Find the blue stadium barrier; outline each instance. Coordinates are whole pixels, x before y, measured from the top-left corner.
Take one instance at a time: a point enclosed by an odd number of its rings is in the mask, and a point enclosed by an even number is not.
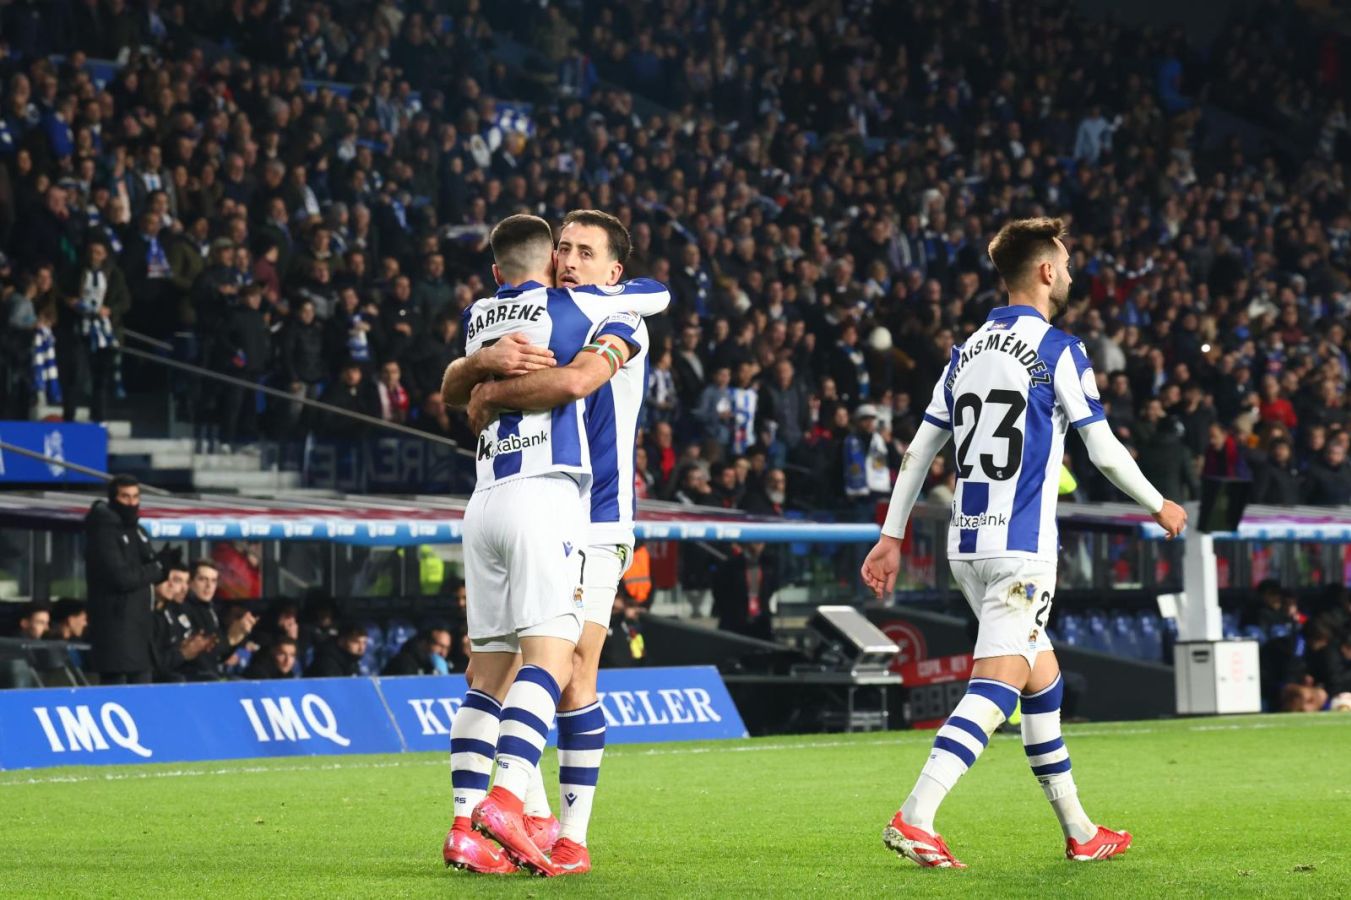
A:
[[[141,523],[155,540],[293,540],[326,541],[370,547],[462,543],[464,522],[460,519],[355,521],[335,518],[301,517],[280,520],[275,517],[260,516],[243,519],[237,517],[142,518]],[[796,522],[783,520],[744,520],[729,518],[724,520],[658,521],[638,521],[634,529],[639,540],[758,541],[772,543],[802,543],[825,544],[874,542],[881,532],[878,525],[869,523]]]
[[[346,678],[0,691],[0,770],[76,765],[206,761],[228,759],[432,751],[448,752],[450,725],[467,689],[462,675],[388,678]],[[748,732],[717,671],[711,667],[604,670],[600,675],[601,704],[610,728],[606,740],[612,744],[744,738]]]

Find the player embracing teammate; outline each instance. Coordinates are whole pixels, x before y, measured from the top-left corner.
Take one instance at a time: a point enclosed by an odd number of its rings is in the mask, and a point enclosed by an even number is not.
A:
[[[580,209],[565,217],[556,249],[547,222],[532,216],[511,216],[494,229],[492,241],[499,292],[465,311],[466,357],[447,369],[442,396],[452,406],[466,406],[479,439],[478,480],[465,515],[466,582],[471,645],[470,689],[452,725],[451,744],[455,820],[442,851],[447,864],[479,873],[508,873],[520,866],[541,875],[581,874],[591,869],[586,834],[607,728],[597,695],[597,670],[615,593],[633,547],[633,455],[638,418],[645,391],[649,336],[641,317],[663,311],[670,302],[665,286],[647,279],[619,282],[630,247],[628,232],[614,215]],[[561,823],[551,817],[537,763],[555,715],[559,732]],[[495,759],[497,784],[487,793]]]
[[[1058,662],[1044,631],[1055,593],[1058,544],[1055,510],[1064,437],[1069,425],[1078,430],[1093,463],[1116,486],[1150,512],[1171,539],[1185,527],[1186,513],[1152,486],[1106,424],[1094,375],[1082,342],[1049,324],[1068,304],[1071,279],[1061,220],[1038,218],[1008,222],[992,240],[988,252],[1009,293],[1009,305],[995,309],[963,345],[954,348],[911,446],[904,455],[881,537],[862,565],[862,579],[882,599],[894,590],[906,523],[934,456],[954,437],[958,483],[953,499],[948,551],[953,574],[979,621],[972,676],[965,695],[940,730],[912,792],[883,833],[885,844],[923,867],[963,867],[934,829],[934,818],[941,802],[984,750],[991,735],[1021,701],[1023,745],[1028,762],[1062,826],[1069,860],[1102,860],[1126,851],[1132,835],[1093,824],[1080,803],[1059,721],[1063,688]]]

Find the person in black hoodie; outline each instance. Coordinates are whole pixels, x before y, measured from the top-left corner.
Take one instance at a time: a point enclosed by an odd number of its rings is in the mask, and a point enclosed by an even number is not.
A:
[[[153,619],[151,586],[164,580],[167,573],[144,530],[138,526],[140,491],[137,480],[121,474],[110,481],[107,501],[96,501],[86,516],[86,576],[89,611],[89,634],[92,651],[90,665],[102,684],[149,683],[154,665],[152,650]]]
[[[380,401],[374,385],[365,380],[361,365],[352,360],[343,366],[338,382],[327,390],[321,400],[340,409],[379,418],[381,414]],[[369,431],[369,425],[354,419],[334,413],[325,413],[322,420],[322,433],[327,437],[340,440],[360,440]]]
[[[367,646],[367,634],[361,625],[354,623],[347,623],[339,629],[333,641],[319,645],[316,649],[313,662],[308,668],[306,673],[308,677],[349,677],[359,675],[361,659],[365,654]]]
[[[1184,441],[1184,427],[1178,419],[1165,413],[1163,405],[1158,398],[1148,400],[1133,431],[1139,455],[1139,465],[1142,472],[1167,497],[1199,496],[1199,487],[1192,455]]]
[[[1289,441],[1279,440],[1272,443],[1265,464],[1258,468],[1252,498],[1252,503],[1276,505],[1299,505],[1304,494],[1303,476],[1293,459],[1292,449]]]
[[[278,363],[282,381],[293,396],[317,399],[328,369],[324,354],[325,346],[323,326],[317,321],[315,303],[307,298],[300,303],[294,316],[282,331]],[[305,408],[299,403],[287,403],[284,434],[294,434],[302,421],[308,421]]]
[[[242,291],[240,304],[232,309],[227,319],[221,346],[220,369],[227,374],[256,383],[268,370],[271,359],[271,335],[262,306],[263,289],[258,285],[250,285]],[[254,391],[236,387],[226,389],[222,419],[222,441],[231,446],[242,439],[251,442],[257,439],[257,412]]]

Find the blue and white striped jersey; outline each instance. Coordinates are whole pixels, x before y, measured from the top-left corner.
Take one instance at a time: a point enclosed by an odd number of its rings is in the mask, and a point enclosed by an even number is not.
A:
[[[523,333],[532,344],[550,347],[559,366],[567,365],[585,345],[606,334],[613,334],[639,348],[646,362],[647,332],[639,316],[663,311],[670,302],[666,286],[649,279],[636,279],[613,286],[550,288],[534,282],[502,286],[495,296],[477,301],[463,313],[466,352],[470,354],[509,334]],[[585,420],[586,400],[543,411],[504,412],[478,436],[476,490],[519,478],[559,472],[573,474],[585,488],[590,486],[593,470],[592,452]],[[629,434],[629,477],[631,493],[633,436]]]
[[[1016,557],[1056,562],[1058,540],[1055,512],[1066,427],[1080,428],[1104,418],[1093,371],[1082,342],[1049,324],[1034,308],[1020,305],[996,308],[965,344],[955,348],[923,418],[935,425],[953,431],[956,452],[957,482],[949,534],[949,557],[956,559]]]
[[[640,317],[630,311],[611,316],[612,320],[623,317],[632,326],[634,337],[626,337],[630,344],[638,348],[612,378],[586,399],[586,429],[592,455],[592,480],[590,502],[591,531],[589,542],[597,544],[633,544],[636,501],[634,490],[634,461],[637,426],[645,396],[650,359],[647,327]]]

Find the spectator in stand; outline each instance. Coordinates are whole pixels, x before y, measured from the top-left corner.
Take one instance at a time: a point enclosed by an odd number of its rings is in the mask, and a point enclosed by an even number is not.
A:
[[[1288,440],[1276,440],[1271,443],[1266,461],[1257,471],[1251,499],[1253,503],[1283,506],[1296,505],[1304,501],[1305,491],[1303,476],[1294,462],[1292,449]]]
[[[1343,506],[1351,504],[1351,466],[1347,462],[1347,447],[1346,434],[1342,433],[1338,438],[1329,441],[1321,458],[1310,465],[1306,478],[1306,502],[1317,506]]]
[[[137,479],[121,474],[109,481],[107,501],[96,501],[85,518],[87,595],[89,599],[90,666],[104,685],[149,683],[153,674],[152,639],[152,586],[164,580],[168,573],[139,524],[140,490]]]
[[[736,420],[731,387],[731,369],[727,366],[720,366],[714,370],[712,382],[701,392],[698,405],[692,414],[701,426],[703,435],[724,447],[731,446]]]
[[[34,641],[41,640],[47,635],[51,622],[51,609],[47,604],[35,601],[25,603],[18,619],[15,636],[19,638]]]
[[[244,678],[250,680],[273,680],[295,678],[299,673],[297,669],[298,647],[296,640],[290,637],[279,637],[268,646],[260,649],[253,654],[243,674]]]
[[[316,646],[313,662],[307,667],[307,675],[311,677],[349,677],[359,675],[361,661],[366,652],[368,639],[365,629],[358,623],[347,623],[340,627],[332,640]]]
[[[451,649],[451,632],[443,627],[433,627],[423,630],[418,634],[404,642],[398,653],[390,659],[380,673],[384,676],[447,674],[450,670],[448,660]]]
[[[382,366],[377,386],[380,408],[380,416],[384,421],[402,424],[407,420],[409,408],[409,396],[401,381],[401,371],[399,363],[391,360]]]
[[[1200,494],[1194,458],[1184,441],[1186,434],[1185,425],[1175,417],[1167,414],[1160,399],[1152,398],[1147,401],[1133,430],[1133,441],[1138,453],[1138,460],[1142,473],[1168,497],[1198,498]]]
[[[1262,400],[1260,408],[1260,420],[1281,423],[1287,428],[1294,429],[1298,423],[1294,408],[1288,399],[1282,396],[1280,382],[1274,375],[1266,375],[1262,383]]]
[[[64,598],[56,601],[51,610],[51,628],[47,635],[48,639],[67,641],[83,641],[88,624],[87,604],[76,599]]]
[[[1248,476],[1249,470],[1234,438],[1221,425],[1211,425],[1202,473],[1206,477],[1231,478],[1242,478]]]
[[[271,364],[271,334],[266,314],[262,308],[263,288],[258,285],[248,285],[240,293],[240,303],[230,311],[219,346],[221,354],[219,360],[220,371],[233,377],[256,383],[268,372]],[[240,387],[228,386],[224,388],[224,399],[222,429],[223,452],[229,453],[233,446],[251,444],[258,440],[257,392]]]
[[[323,395],[324,402],[339,409],[377,418],[381,418],[381,406],[380,399],[374,387],[365,381],[362,367],[357,361],[350,361],[342,367],[339,383]],[[366,434],[370,426],[350,418],[329,412],[324,414],[322,433],[328,437],[341,440],[361,440]]]
[[[314,400],[319,398],[322,386],[328,375],[328,367],[325,360],[323,328],[317,319],[314,301],[307,297],[298,304],[295,316],[288,321],[281,332],[280,346],[277,356],[282,381],[293,396]],[[290,432],[311,419],[303,405],[299,403],[288,404],[285,430]]]

